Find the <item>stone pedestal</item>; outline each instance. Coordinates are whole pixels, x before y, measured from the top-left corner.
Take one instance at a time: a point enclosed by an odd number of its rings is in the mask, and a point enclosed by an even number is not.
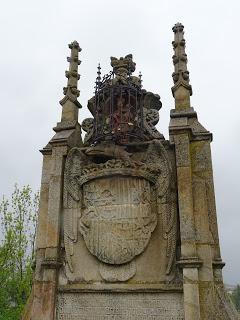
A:
[[[174,53],[173,59],[175,70],[173,74],[174,86],[172,90],[175,101],[175,109],[170,113],[169,140],[165,140],[155,127],[159,119],[160,99],[158,95],[142,89],[141,78],[132,75],[135,69],[131,54],[119,59],[111,57],[113,72],[101,79],[101,67],[98,67],[95,96],[89,100],[88,107],[93,117],[83,120],[82,127],[86,135],[83,143],[81,136],[81,128],[78,122],[78,98],[77,81],[79,77],[77,71],[79,46],[77,42],[70,44],[71,53],[69,70],[66,74],[68,81],[61,104],[63,108],[61,120],[54,129],[56,133],[49,143],[43,150],[43,166],[36,249],[36,266],[31,297],[23,315],[24,320],[159,320],[237,320],[238,315],[224,292],[221,269],[224,265],[221,259],[218,236],[210,145],[213,136],[199,122],[196,113],[190,104],[191,89],[183,33],[183,26],[177,23],[173,29],[175,36],[173,43]]]

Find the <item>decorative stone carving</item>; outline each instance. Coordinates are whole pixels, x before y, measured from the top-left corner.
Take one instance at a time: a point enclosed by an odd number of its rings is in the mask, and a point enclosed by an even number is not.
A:
[[[88,145],[93,137],[94,131],[94,119],[92,118],[86,118],[82,123],[82,128],[86,133],[85,137],[84,138],[84,144],[87,145]]]
[[[144,135],[145,133],[145,137],[149,140],[156,139],[164,139],[163,135],[157,130],[155,126],[159,121],[159,110],[161,109],[162,105],[161,101],[160,100],[160,96],[157,94],[143,90],[143,97],[144,95],[143,102],[143,126],[145,130]]]
[[[70,194],[72,198],[76,201],[80,201],[80,196],[78,184],[78,179],[85,165],[88,164],[88,160],[85,154],[78,148],[72,148],[69,153],[67,161],[65,167],[64,185],[65,191],[64,196],[64,205],[65,207],[69,207],[68,205],[68,201],[67,197],[68,193]]]
[[[102,144],[95,145],[86,149],[85,152],[86,155],[90,156],[94,156],[118,159],[126,160],[130,160],[131,153],[130,153],[126,151],[126,147],[118,145],[113,144],[101,143]]]
[[[79,95],[78,86],[79,44],[75,41],[69,45],[71,52],[69,71],[65,72],[68,80],[61,103],[62,107],[61,120],[54,129],[56,134],[42,151],[44,156],[36,250],[36,265],[31,296],[22,318],[26,320],[146,320],[234,320],[239,318],[224,290],[221,270],[224,265],[221,259],[218,236],[210,148],[211,134],[198,121],[197,114],[191,106],[190,97],[192,90],[190,84],[182,25],[178,22],[174,27],[174,67],[172,92],[175,99],[175,110],[171,111],[170,140],[166,141],[156,128],[159,118],[158,112],[161,107],[160,96],[142,89],[142,76],[132,76],[135,66],[131,55],[111,59],[113,70],[101,78],[101,66],[98,66],[94,97],[89,100],[88,107],[94,119],[89,118],[83,121],[82,127],[86,132],[85,147],[82,146],[81,128],[78,122]]]
[[[177,230],[177,201],[176,197],[175,192],[172,191],[167,194],[167,203],[166,205],[167,209],[164,213],[163,218],[163,226],[164,232],[163,236],[167,241],[167,250],[166,255],[168,259],[166,273],[168,276],[171,272],[173,268],[174,263],[176,259],[176,252]]]
[[[129,54],[124,57],[125,58],[121,57],[118,59],[115,57],[111,57],[111,66],[113,67],[113,71],[116,75],[116,78],[112,81],[114,82],[118,82],[123,84],[127,84],[127,79],[128,75],[135,71],[135,66],[137,65],[133,62],[132,58],[132,54]]]
[[[159,119],[159,114],[158,110],[145,108],[143,109],[144,115],[144,123],[145,135],[149,140],[154,139],[163,139],[163,135],[156,129],[155,125],[158,123]]]
[[[100,273],[102,277],[105,281],[114,283],[115,282],[123,282],[128,280],[134,276],[136,272],[136,264],[134,260],[130,262],[125,264],[119,265],[113,265],[102,263],[100,263],[99,270]]]
[[[173,28],[174,33],[175,35],[175,39],[172,43],[174,51],[174,53],[173,57],[172,57],[175,70],[172,75],[173,80],[174,84],[174,87],[172,87],[172,92],[174,96],[176,91],[180,86],[181,86],[187,89],[188,90],[190,95],[192,95],[192,88],[190,84],[189,83],[189,72],[187,69],[187,55],[185,52],[185,46],[184,31],[184,27],[181,23],[177,23]]]
[[[147,91],[143,89],[142,91],[143,93],[144,98],[143,99],[143,104],[144,108],[149,109],[160,110],[162,106],[161,99],[160,101],[160,96],[151,92]]]
[[[101,261],[112,264],[122,264],[131,261],[137,255],[143,252],[149,241],[151,235],[157,224],[156,213],[151,212],[150,195],[150,185],[147,180],[133,177],[114,177],[94,180],[89,182],[83,186],[84,200],[86,192],[90,192],[85,190],[85,185],[91,184],[101,192],[95,192],[90,194],[92,206],[88,206],[89,200],[84,202],[86,209],[84,209],[80,221],[80,231],[90,252],[94,255]],[[138,200],[134,193],[140,193]]]
[[[147,146],[146,152],[142,152],[127,160],[117,159],[103,160],[98,163],[99,152],[87,152],[90,148],[86,150],[86,155],[79,148],[74,148],[70,151],[66,162],[64,192],[64,238],[67,262],[70,269],[73,273],[72,256],[75,254],[73,248],[80,232],[89,251],[101,261],[108,264],[117,265],[125,264],[144,251],[157,224],[157,219],[154,202],[163,197],[169,188],[171,171],[167,153],[159,140],[155,140]],[[172,266],[176,243],[173,225],[175,212],[171,208],[165,226],[165,237],[168,242],[168,254],[169,259],[168,274]],[[131,271],[126,278],[131,277]],[[107,153],[111,154],[111,147]],[[128,155],[129,151],[123,150]],[[118,279],[124,276],[118,275]],[[139,160],[134,161],[135,157]]]
[[[71,50],[71,57],[68,57],[67,60],[70,63],[69,70],[65,72],[65,75],[68,80],[68,82],[67,87],[63,88],[64,97],[60,102],[61,105],[64,105],[68,100],[72,102],[78,107],[80,108],[81,106],[77,100],[78,96],[79,98],[80,92],[77,88],[77,80],[81,79],[80,78],[80,75],[78,73],[78,64],[79,66],[81,62],[82,61],[78,60],[78,54],[81,50],[81,49],[77,41],[74,41],[68,45]]]

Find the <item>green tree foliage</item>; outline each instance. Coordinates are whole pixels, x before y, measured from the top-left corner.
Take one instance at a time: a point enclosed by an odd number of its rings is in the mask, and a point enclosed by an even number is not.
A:
[[[233,291],[231,295],[231,298],[238,312],[240,312],[240,285],[237,285],[235,289]]]
[[[10,201],[4,197],[0,203],[0,217],[1,225],[0,230],[2,233],[0,244],[0,320],[14,320],[19,319],[24,306],[31,290],[32,270],[32,266],[34,255],[34,246],[36,230],[36,219],[39,203],[39,193],[33,193],[29,186],[25,186],[21,189],[16,185]]]

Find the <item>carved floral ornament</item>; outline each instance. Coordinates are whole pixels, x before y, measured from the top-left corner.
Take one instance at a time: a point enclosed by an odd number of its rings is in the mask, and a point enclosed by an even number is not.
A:
[[[79,148],[72,148],[67,157],[65,169],[64,192],[64,238],[67,263],[70,271],[74,272],[72,261],[74,253],[74,243],[78,241],[85,241],[86,246],[91,254],[104,264],[120,266],[130,262],[138,255],[143,253],[149,242],[152,234],[157,224],[157,213],[156,206],[161,198],[169,192],[171,170],[167,154],[163,146],[159,140],[155,140],[146,146],[146,152],[131,155],[128,151],[110,154],[107,147],[108,156],[101,163],[96,163],[96,155]],[[166,231],[163,236],[168,239],[172,229],[166,221]],[[174,259],[169,256],[169,273]],[[170,239],[171,244],[176,243]]]

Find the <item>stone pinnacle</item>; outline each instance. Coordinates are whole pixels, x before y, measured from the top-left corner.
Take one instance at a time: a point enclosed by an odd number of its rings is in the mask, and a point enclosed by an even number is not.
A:
[[[68,80],[67,85],[68,86],[63,88],[63,92],[65,96],[60,102],[61,106],[65,104],[67,100],[69,100],[75,104],[76,106],[80,107],[80,103],[77,101],[77,97],[78,99],[80,93],[78,89],[77,88],[78,80],[80,79],[80,75],[78,73],[78,66],[81,62],[78,58],[78,54],[81,50],[81,49],[78,42],[74,41],[68,45],[71,50],[71,56],[66,58],[69,63],[69,70],[64,73]]]
[[[192,88],[189,82],[189,72],[187,68],[187,55],[185,51],[184,27],[181,23],[176,23],[172,29],[174,33],[174,40],[172,43],[174,51],[173,60],[174,67],[174,71],[172,75],[174,84],[172,88],[172,93],[175,99],[176,104],[176,108],[186,108],[190,107],[190,97],[192,94]],[[177,91],[181,91],[181,94],[177,93]]]

